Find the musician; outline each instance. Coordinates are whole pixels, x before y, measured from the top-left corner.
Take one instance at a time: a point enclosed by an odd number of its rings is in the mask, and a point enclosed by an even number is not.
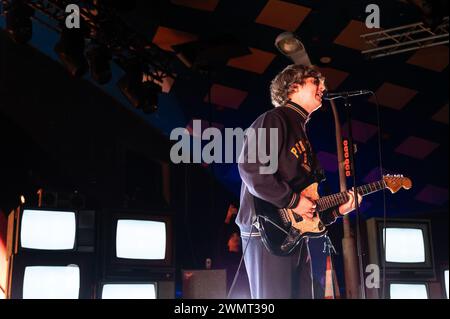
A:
[[[316,203],[299,193],[314,180],[320,181],[322,170],[309,142],[305,127],[312,113],[321,107],[324,90],[324,77],[316,70],[310,67],[299,65],[289,65],[276,76],[271,83],[270,89],[272,104],[276,107],[258,117],[251,126],[257,133],[259,128],[268,129],[277,128],[278,170],[273,174],[260,174],[261,161],[248,161],[250,149],[248,136],[245,139],[238,166],[242,181],[240,209],[235,222],[240,226],[246,270],[248,274],[252,298],[314,298],[311,263],[307,239],[303,239],[289,256],[278,256],[270,253],[262,243],[255,212],[255,197],[280,208],[289,208],[304,219],[313,219]],[[348,200],[345,204],[322,213],[321,220],[326,226],[334,223],[337,218],[355,209],[354,192],[348,192]],[[266,133],[266,141],[256,140],[260,143],[269,143],[269,133]],[[362,196],[358,196],[359,203]]]

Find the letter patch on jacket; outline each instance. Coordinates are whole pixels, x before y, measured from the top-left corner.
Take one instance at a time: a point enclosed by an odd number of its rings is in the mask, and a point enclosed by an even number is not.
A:
[[[308,141],[300,139],[299,141],[295,143],[296,144],[290,148],[291,152],[294,156],[296,159],[300,161],[300,165],[308,172],[312,171],[311,170],[311,166],[312,160],[311,155],[312,153],[310,144]]]

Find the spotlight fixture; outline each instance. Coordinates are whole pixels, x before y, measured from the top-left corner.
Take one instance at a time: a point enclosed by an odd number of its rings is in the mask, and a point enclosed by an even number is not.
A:
[[[162,92],[162,87],[152,81],[144,81],[145,76],[143,66],[134,61],[129,63],[124,67],[126,74],[118,81],[117,86],[123,94],[135,108],[142,109],[144,113],[151,113],[157,110],[158,94]]]
[[[295,64],[311,66],[311,63],[305,48],[302,43],[293,33],[289,32],[284,32],[277,36],[275,43],[275,47],[284,55],[292,60]]]
[[[111,55],[106,46],[94,44],[89,49],[86,54],[87,59],[88,59],[91,77],[98,83],[102,85],[110,81],[112,76],[110,63]]]
[[[85,41],[84,34],[82,29],[71,29],[63,28],[59,42],[55,46],[54,51],[58,54],[59,58],[65,67],[72,76],[77,77],[82,76],[86,72],[88,64],[86,59],[84,55],[85,45]]]
[[[15,0],[10,3],[10,6],[5,9],[6,23],[6,30],[9,35],[16,43],[23,44],[27,42],[31,39],[32,35],[32,24],[31,17],[35,11],[28,6],[21,0]]]

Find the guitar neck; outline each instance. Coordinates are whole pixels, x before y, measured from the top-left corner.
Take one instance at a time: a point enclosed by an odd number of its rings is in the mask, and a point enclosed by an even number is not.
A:
[[[324,211],[333,207],[337,207],[347,202],[349,198],[346,192],[341,192],[335,194],[322,197],[316,201],[316,212],[320,212]],[[385,189],[386,187],[384,180],[379,180],[381,181],[374,182],[364,185],[357,187],[358,194],[363,196]]]

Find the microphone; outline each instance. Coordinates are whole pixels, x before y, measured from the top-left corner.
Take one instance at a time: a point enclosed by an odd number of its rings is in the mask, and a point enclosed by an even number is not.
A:
[[[372,94],[372,91],[368,90],[355,90],[353,91],[333,92],[334,93],[325,92],[323,95],[323,99],[327,100],[331,100],[337,98],[343,98],[362,95]]]

